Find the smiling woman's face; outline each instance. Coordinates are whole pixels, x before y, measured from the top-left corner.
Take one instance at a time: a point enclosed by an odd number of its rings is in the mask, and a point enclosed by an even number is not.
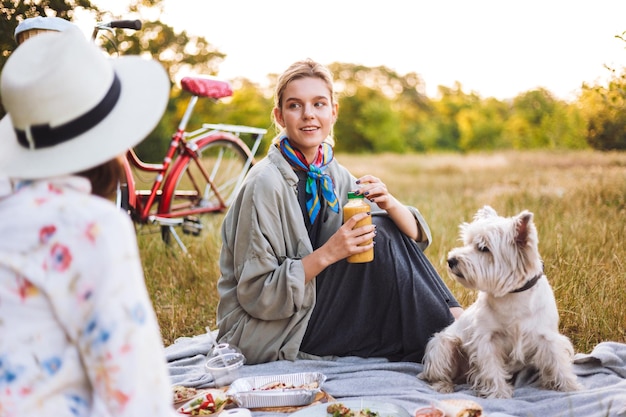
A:
[[[314,160],[319,146],[329,135],[337,117],[337,104],[332,101],[331,91],[322,79],[314,77],[304,77],[289,82],[284,91],[281,108],[274,108],[275,119],[279,125],[283,127],[291,145],[303,153],[310,164]]]

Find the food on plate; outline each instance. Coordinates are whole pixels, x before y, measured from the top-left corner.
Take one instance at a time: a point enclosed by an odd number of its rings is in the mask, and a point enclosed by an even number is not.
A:
[[[327,406],[327,414],[331,415],[334,417],[380,417],[380,413],[372,411],[368,409],[361,409],[356,412],[347,407],[341,403],[334,403]]]
[[[443,411],[431,405],[431,406],[421,408],[415,411],[415,417],[445,417],[445,415]]]
[[[440,401],[437,403],[437,407],[443,411],[445,417],[481,417],[483,411],[481,406],[477,403],[471,400],[465,399],[449,399]]]
[[[340,403],[333,403],[335,404],[330,404],[327,408],[327,413],[333,416],[334,417],[347,417],[353,415],[353,414],[349,408],[344,405]]]
[[[274,375],[264,375],[237,379],[228,387],[227,397],[239,407],[246,408],[289,407],[308,405],[312,403],[321,391],[321,387],[326,378],[323,374],[316,372],[309,372],[305,373],[298,373]]]
[[[253,388],[253,390],[273,390],[296,389],[315,389],[319,388],[319,384],[316,380],[308,383],[297,385],[292,383],[288,383],[281,381],[272,381],[261,386],[257,388]]]
[[[174,404],[182,402],[187,401],[198,395],[198,390],[192,387],[187,387],[179,385],[172,386],[173,394],[173,400]]]
[[[227,403],[226,399],[218,397],[215,399],[211,392],[207,392],[193,399],[178,409],[179,413],[187,415],[211,415],[222,411]]]

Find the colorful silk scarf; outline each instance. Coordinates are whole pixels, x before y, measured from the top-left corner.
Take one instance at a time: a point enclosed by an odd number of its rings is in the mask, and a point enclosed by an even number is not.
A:
[[[317,180],[320,180],[320,184],[322,189],[322,194],[328,205],[335,212],[339,212],[339,203],[334,190],[334,186],[332,178],[324,172],[328,165],[333,159],[333,150],[331,145],[325,142],[321,143],[318,149],[318,153],[313,163],[309,165],[305,157],[301,151],[292,147],[289,142],[287,137],[283,136],[280,141],[279,147],[283,155],[293,168],[307,172],[306,189],[307,200],[306,201],[306,206],[311,224],[313,224],[319,213],[321,206],[317,188]]]

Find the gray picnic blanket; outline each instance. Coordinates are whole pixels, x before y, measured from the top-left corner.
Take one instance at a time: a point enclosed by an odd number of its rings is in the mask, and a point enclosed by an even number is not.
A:
[[[510,399],[491,399],[477,398],[466,385],[458,386],[455,393],[441,395],[415,376],[423,369],[421,364],[410,362],[392,362],[378,358],[343,357],[330,360],[310,360],[282,361],[253,365],[246,365],[238,371],[240,377],[308,372],[321,372],[327,376],[322,389],[338,400],[360,399],[393,403],[404,408],[413,416],[417,409],[431,405],[442,399],[463,398],[477,402],[482,406],[487,417],[533,416],[538,417],[601,417],[626,416],[626,344],[610,342],[599,343],[590,354],[576,354],[574,363],[575,371],[584,390],[573,393],[564,393],[545,390],[538,387],[535,374],[530,371],[516,375],[514,397]],[[199,335],[191,338],[181,338],[165,349],[172,383],[199,388],[213,387],[213,379],[204,369],[205,357],[213,345],[209,335]],[[253,412],[254,417],[284,416],[284,413]]]

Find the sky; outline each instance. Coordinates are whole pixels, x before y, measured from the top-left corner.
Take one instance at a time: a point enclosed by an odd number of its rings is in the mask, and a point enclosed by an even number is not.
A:
[[[474,92],[483,97],[512,98],[523,92],[542,87],[561,99],[574,99],[583,82],[604,85],[610,73],[606,66],[619,70],[626,67],[626,42],[615,37],[626,31],[626,0],[314,0],[163,0],[164,12],[160,19],[175,28],[202,36],[226,56],[219,68],[218,77],[228,79],[244,77],[261,84],[267,83],[267,74],[280,73],[296,60],[311,58],[323,64],[338,62],[387,67],[402,75],[413,71],[423,79],[427,96],[436,97],[438,85],[453,87],[458,81],[466,93]],[[125,4],[125,0],[105,0],[104,4],[114,12],[116,3]]]

